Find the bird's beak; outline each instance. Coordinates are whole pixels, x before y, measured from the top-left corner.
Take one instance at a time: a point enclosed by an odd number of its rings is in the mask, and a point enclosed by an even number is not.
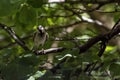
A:
[[[38,30],[41,34],[45,32],[45,29],[40,25],[41,26],[38,26],[37,30],[38,28]]]

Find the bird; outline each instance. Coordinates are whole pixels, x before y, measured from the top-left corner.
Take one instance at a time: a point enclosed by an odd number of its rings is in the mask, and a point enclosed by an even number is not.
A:
[[[41,44],[41,47],[43,47],[44,44],[44,45],[49,36],[48,33],[45,31],[44,27],[40,25],[37,27],[37,31],[34,33],[33,40],[34,41],[34,45],[32,49],[32,51],[37,51],[39,48]],[[44,49],[42,48],[42,49]]]

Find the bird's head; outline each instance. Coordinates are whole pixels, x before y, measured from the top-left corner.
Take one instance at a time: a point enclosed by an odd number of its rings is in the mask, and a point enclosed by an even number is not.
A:
[[[39,25],[37,29],[41,34],[45,33],[45,29],[40,25],[40,27]]]

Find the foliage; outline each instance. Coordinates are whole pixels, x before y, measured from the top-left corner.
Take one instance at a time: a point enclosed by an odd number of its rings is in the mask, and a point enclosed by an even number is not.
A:
[[[4,24],[14,30],[17,35],[24,41],[26,46],[31,50],[33,46],[32,36],[36,30],[36,26],[41,25],[45,28],[49,35],[49,38],[43,47],[45,49],[49,49],[52,47],[62,47],[66,50],[52,54],[53,60],[53,64],[52,62],[53,68],[51,69],[46,69],[42,67],[48,60],[50,55],[49,54],[43,55],[36,55],[31,51],[24,50],[14,39],[7,33],[4,29],[0,28],[0,80],[114,80],[120,78],[120,73],[119,69],[120,65],[119,46],[120,46],[118,36],[116,36],[110,40],[108,42],[104,52],[102,56],[97,56],[101,48],[102,43],[100,41],[96,44],[91,47],[86,51],[82,53],[79,53],[80,51],[78,47],[85,44],[89,39],[97,35],[106,33],[110,30],[114,23],[118,21],[120,15],[119,10],[120,12],[120,8],[119,1],[112,2],[108,0],[96,0],[98,1],[92,0],[67,0],[64,2],[50,2],[47,0],[0,0],[0,24]]]

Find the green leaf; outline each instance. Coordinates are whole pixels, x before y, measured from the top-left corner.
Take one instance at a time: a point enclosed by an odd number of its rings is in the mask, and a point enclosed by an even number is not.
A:
[[[43,4],[48,2],[48,0],[27,0],[27,3],[31,5],[36,8],[38,8],[42,6]]]
[[[108,70],[109,66],[111,65],[111,61],[105,61],[103,65],[100,69],[101,72],[105,72],[103,71]]]
[[[26,24],[31,25],[35,25],[36,21],[36,17],[37,19],[36,14],[36,10],[29,6],[25,5],[24,5],[20,11],[19,16],[20,17],[18,17],[20,22]]]
[[[61,80],[61,75],[59,74],[54,74],[49,70],[47,71],[46,72],[43,76],[36,80]]]
[[[114,63],[112,64],[111,64],[109,68],[110,72],[113,76],[120,76],[120,63]]]
[[[109,4],[107,5],[106,5],[102,7],[103,11],[108,11],[108,12],[116,10],[115,9],[115,4]]]
[[[116,47],[111,46],[107,46],[105,50],[106,51],[110,51],[114,49]]]
[[[33,73],[33,68],[32,68],[29,66],[22,65],[17,62],[12,62],[6,65],[6,66],[2,68],[1,72],[4,77],[5,80],[26,80],[28,76],[27,75],[31,73],[32,71]],[[16,61],[17,61],[17,60],[16,59]]]
[[[6,17],[1,17],[0,20],[0,22],[9,26],[13,26],[15,24],[15,20],[13,16],[4,16]]]
[[[101,61],[100,60],[100,58],[95,54],[89,53],[91,54],[84,54],[80,56],[80,59],[84,62],[93,62],[97,60]]]
[[[78,80],[91,80],[89,76],[88,76],[83,73],[79,76]],[[92,80],[94,80],[93,78]]]
[[[114,20],[116,23],[119,19],[120,13],[116,13],[114,16]]]
[[[18,9],[20,5],[24,0],[0,0],[0,17],[7,16],[11,14],[16,12]]]

